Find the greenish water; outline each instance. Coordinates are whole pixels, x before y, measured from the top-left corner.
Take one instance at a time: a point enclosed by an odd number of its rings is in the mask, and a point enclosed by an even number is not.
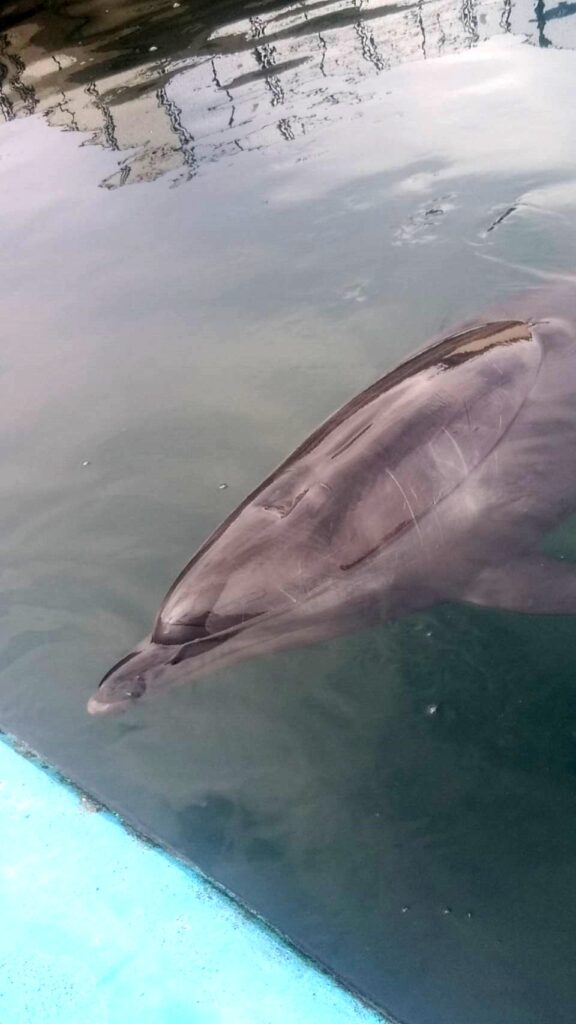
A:
[[[0,580],[0,722],[150,834],[181,852],[355,988],[409,1024],[574,1024],[576,999],[576,623],[568,617],[536,618],[450,605],[381,629],[231,668],[113,721],[88,718],[84,704],[101,675],[145,633],[170,582],[209,531],[328,413],[434,334],[520,287],[576,269],[576,124],[570,110],[576,85],[576,9],[569,3],[336,2],[84,3],[7,3],[0,14],[0,310],[0,518],[3,546]],[[576,531],[570,522],[547,543],[559,554],[576,559]]]

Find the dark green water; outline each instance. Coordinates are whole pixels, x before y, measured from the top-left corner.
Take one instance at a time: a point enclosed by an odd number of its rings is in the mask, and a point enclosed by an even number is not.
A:
[[[450,605],[381,629],[230,669],[113,721],[88,718],[84,706],[102,673],[146,632],[169,583],[207,533],[329,412],[435,333],[523,285],[576,270],[576,122],[571,113],[576,86],[576,9],[572,3],[332,2],[78,2],[4,3],[0,15],[0,461],[0,725],[27,741],[103,801],[190,859],[355,988],[409,1024],[572,1024],[576,1016],[576,624],[571,618],[536,618]],[[576,560],[576,527],[568,522],[548,546]]]

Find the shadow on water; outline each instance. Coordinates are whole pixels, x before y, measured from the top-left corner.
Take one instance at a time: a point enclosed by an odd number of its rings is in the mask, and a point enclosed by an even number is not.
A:
[[[219,159],[291,141],[341,117],[350,117],[350,106],[361,101],[360,83],[403,62],[461,52],[501,33],[513,33],[540,47],[576,45],[564,28],[555,39],[545,33],[552,23],[573,17],[575,5],[564,2],[550,8],[541,0],[533,7],[524,2],[484,0],[407,0],[384,4],[362,0],[312,0],[308,2],[169,2],[122,0],[115,3],[66,1],[41,4],[9,3],[0,14],[0,115],[7,121],[39,112],[52,127],[86,136],[81,144],[96,144],[118,155],[118,170],[101,182],[108,189],[169,175],[176,184],[194,177],[200,168]]]

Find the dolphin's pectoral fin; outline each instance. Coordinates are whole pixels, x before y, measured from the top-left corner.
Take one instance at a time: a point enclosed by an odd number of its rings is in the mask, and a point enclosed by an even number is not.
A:
[[[576,614],[576,564],[557,560],[543,555],[534,555],[485,569],[479,574],[469,590],[460,595],[460,600],[484,606],[525,613],[540,614]]]

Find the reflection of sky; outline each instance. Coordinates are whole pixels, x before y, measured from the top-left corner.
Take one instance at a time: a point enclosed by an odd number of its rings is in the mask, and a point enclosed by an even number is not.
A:
[[[162,363],[164,353],[153,354],[158,338],[173,328],[185,347],[192,336],[196,353],[221,321],[222,335],[228,335],[227,308],[251,320],[255,308],[283,316],[318,305],[318,294],[328,303],[334,288],[358,314],[382,283],[377,260],[386,258],[388,239],[395,247],[394,263],[386,271],[397,279],[404,267],[398,251],[414,242],[424,251],[431,241],[444,246],[443,261],[462,246],[462,237],[481,254],[513,225],[529,221],[531,232],[554,230],[561,240],[568,227],[561,214],[573,207],[574,193],[570,180],[576,143],[576,123],[565,116],[559,97],[571,94],[574,76],[571,52],[546,55],[549,66],[543,77],[538,52],[520,42],[493,41],[468,54],[396,69],[388,74],[382,96],[366,84],[362,118],[327,126],[312,138],[302,137],[266,165],[258,153],[249,154],[230,176],[224,162],[184,204],[170,190],[155,192],[152,204],[148,185],[118,202],[86,188],[85,180],[105,178],[116,157],[99,149],[77,149],[74,138],[15,121],[2,129],[4,146],[0,170],[3,235],[11,259],[3,269],[3,313],[8,322],[18,327],[5,342],[4,358],[26,359],[26,338],[31,345],[28,388],[37,380],[36,412],[50,385],[43,362],[51,360],[49,335],[60,350],[69,344],[58,371],[66,375],[87,346],[100,354],[104,338],[109,346],[120,321],[128,321],[138,343]],[[310,295],[308,274],[322,240],[326,246],[322,264],[315,265],[314,295]],[[21,392],[9,416],[27,417]],[[38,336],[38,308],[47,316],[42,342]],[[363,228],[353,238],[345,235],[352,221]],[[496,231],[486,234],[502,213],[509,214]],[[334,247],[345,244],[347,256],[342,264]],[[176,373],[169,387],[176,393],[182,384]],[[485,192],[484,200],[473,207],[469,199]],[[186,92],[183,78],[173,86]],[[127,374],[133,356],[127,351]]]
[[[40,111],[54,128],[85,134],[88,140],[117,153],[116,168],[102,182],[110,188],[169,174],[176,183],[195,176],[200,166],[300,138],[350,114],[371,91],[380,97],[387,92],[387,72],[399,63],[420,61],[468,50],[491,37],[510,33],[543,47],[568,47],[576,41],[572,25],[573,5],[566,3],[547,8],[541,0],[537,4],[466,0],[459,4],[438,0],[382,4],[375,0],[351,0],[321,3],[310,1],[297,6],[274,3],[232,23],[222,23],[215,3],[203,23],[184,9],[170,9],[135,27],[130,3],[116,6],[112,14],[101,9],[82,24],[70,14],[51,19],[45,14],[9,27],[0,41],[0,116],[6,121]]]

